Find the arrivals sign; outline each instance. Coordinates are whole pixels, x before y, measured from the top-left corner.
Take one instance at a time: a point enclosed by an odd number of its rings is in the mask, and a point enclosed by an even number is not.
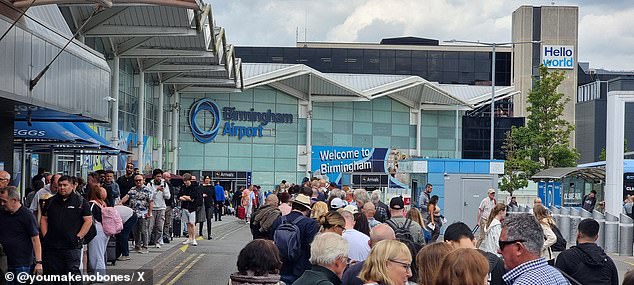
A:
[[[207,143],[212,141],[219,133],[224,136],[237,136],[240,141],[244,137],[262,137],[264,128],[269,123],[293,123],[293,115],[285,113],[273,113],[270,109],[265,112],[260,112],[256,111],[252,108],[246,111],[242,110],[238,110],[234,107],[224,107],[221,112],[218,105],[210,99],[204,98],[193,103],[190,109],[189,120],[193,136],[201,143]],[[209,113],[209,118],[210,126],[205,128],[197,118],[203,113]],[[259,123],[259,126],[242,126],[240,122],[255,123]],[[220,124],[222,119],[225,124]]]
[[[548,68],[559,69],[575,69],[574,50],[574,46],[552,45],[541,45],[541,52],[542,64]]]
[[[387,175],[389,178],[389,186],[395,188],[409,188],[406,184],[395,178],[397,171],[400,152],[386,148],[372,148],[358,147],[336,146],[312,146],[311,165],[311,170],[314,177],[327,176],[331,182],[340,184],[343,174],[358,173],[370,173]]]

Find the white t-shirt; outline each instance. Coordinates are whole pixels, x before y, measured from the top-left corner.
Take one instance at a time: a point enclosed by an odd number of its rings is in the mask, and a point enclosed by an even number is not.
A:
[[[359,261],[363,261],[367,259],[368,255],[369,255],[370,249],[368,242],[370,239],[368,236],[354,229],[346,229],[342,235],[348,242],[349,248],[349,252],[348,257],[353,260]]]

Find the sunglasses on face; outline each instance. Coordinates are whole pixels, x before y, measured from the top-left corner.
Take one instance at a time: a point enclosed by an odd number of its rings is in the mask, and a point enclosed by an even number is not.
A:
[[[499,246],[500,250],[504,250],[504,249],[507,245],[514,244],[520,242],[518,243],[526,242],[526,240],[519,239],[517,240],[513,240],[507,241],[499,240]]]
[[[136,179],[133,181],[137,182],[144,181],[141,179]]]

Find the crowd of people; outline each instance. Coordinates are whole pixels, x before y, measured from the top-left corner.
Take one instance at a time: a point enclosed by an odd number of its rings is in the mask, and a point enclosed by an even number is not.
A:
[[[440,229],[446,222],[438,210],[438,196],[432,194],[433,186],[427,184],[419,200],[419,205],[406,210],[402,196],[390,198],[389,205],[382,203],[380,190],[369,192],[362,189],[340,189],[319,179],[306,179],[300,184],[277,188],[273,195],[267,195],[261,207],[254,206],[249,190],[244,194],[238,207],[249,207],[250,216],[244,218],[250,223],[253,240],[238,255],[238,271],[230,276],[229,284],[349,284],[353,285],[440,284],[619,284],[618,272],[613,261],[596,243],[599,230],[598,221],[586,219],[579,223],[575,246],[562,249],[557,248],[556,226],[548,210],[541,205],[535,204],[532,214],[526,213],[507,215],[508,207],[517,207],[517,202],[510,198],[510,204],[500,203],[495,199],[496,189],[489,189],[478,209],[477,226],[480,230],[473,228],[462,222],[453,223],[445,228],[442,242],[438,241]],[[261,252],[269,258],[260,260],[253,258],[254,252]],[[634,278],[633,270],[626,277],[623,284]]]
[[[127,164],[125,175],[117,178],[112,171],[90,173],[85,181],[79,178],[42,172],[32,179],[33,189],[23,200],[15,187],[7,186],[11,174],[0,170],[0,252],[6,253],[9,272],[39,274],[105,274],[107,261],[130,261],[130,247],[139,254],[147,253],[150,246],[160,247],[180,234],[187,237],[183,244],[197,245],[197,236],[203,236],[203,228],[207,227],[207,238],[212,240],[211,221],[220,221],[225,213],[235,214],[249,225],[253,239],[239,252],[236,272],[229,277],[229,284],[366,284],[398,285],[405,284],[474,284],[618,284],[618,273],[614,263],[596,243],[600,226],[593,218],[579,222],[575,246],[560,249],[558,231],[549,211],[541,205],[535,203],[532,214],[518,213],[507,215],[506,209],[513,206],[497,202],[494,189],[489,189],[478,209],[477,222],[480,232],[459,221],[446,226],[432,185],[427,184],[416,207],[407,208],[402,196],[392,197],[387,204],[382,201],[380,190],[370,191],[337,186],[322,179],[307,179],[296,185],[283,181],[272,191],[264,191],[256,184],[234,191],[225,190],[217,181],[214,186],[209,176],[200,182],[189,173],[182,174],[182,183],[173,183],[170,173],[155,168],[149,179],[135,172],[133,165]],[[634,277],[634,271],[627,275],[623,284]],[[440,228],[444,226],[444,233],[440,242]],[[133,236],[133,247],[128,245]]]
[[[200,237],[206,220],[207,238],[212,240],[211,219],[214,215],[217,222],[221,220],[227,206],[227,191],[218,183],[212,186],[210,177],[205,177],[200,183],[191,175],[187,173],[182,176],[182,183],[172,183],[171,174],[160,169],[153,169],[150,179],[141,174],[130,162],[126,167],[125,174],[117,178],[113,171],[99,171],[89,174],[86,179],[64,175],[47,173],[43,168],[32,179],[28,193],[23,198],[16,187],[8,186],[12,176],[7,171],[0,172],[0,256],[6,253],[7,269],[0,264],[0,271],[17,275],[23,272],[31,274],[64,275],[106,274],[106,262],[131,261],[130,248],[140,255],[148,253],[150,245],[158,248],[172,241],[174,236],[187,235],[188,239],[182,243],[196,246],[196,224],[198,224]],[[180,224],[187,224],[187,230],[183,233]],[[130,238],[134,244],[130,247]]]

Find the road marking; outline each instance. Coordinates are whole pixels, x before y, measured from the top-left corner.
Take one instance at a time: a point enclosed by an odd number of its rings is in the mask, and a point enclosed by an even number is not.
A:
[[[194,260],[178,274],[168,283],[166,284],[168,285],[172,285],[176,283],[179,279],[193,267],[193,265],[197,263],[205,254],[201,254]]]
[[[165,262],[172,260],[171,258],[179,252],[177,251],[173,251],[173,252],[169,254],[166,258],[164,258],[158,263],[152,267],[152,269],[156,269],[160,266]]]
[[[185,252],[189,246],[190,245],[184,245],[180,247],[179,250],[183,252]]]
[[[632,266],[634,266],[634,263],[626,261],[622,261]]]
[[[199,240],[201,240],[205,239],[201,236],[200,236],[195,239]]]
[[[160,285],[164,282],[181,267],[187,262],[195,256],[196,255],[191,255],[179,263],[176,267],[163,277],[156,285]]]
[[[241,225],[236,228],[229,231],[221,235],[216,239],[218,240],[222,240],[232,234],[244,228],[244,225]]]

